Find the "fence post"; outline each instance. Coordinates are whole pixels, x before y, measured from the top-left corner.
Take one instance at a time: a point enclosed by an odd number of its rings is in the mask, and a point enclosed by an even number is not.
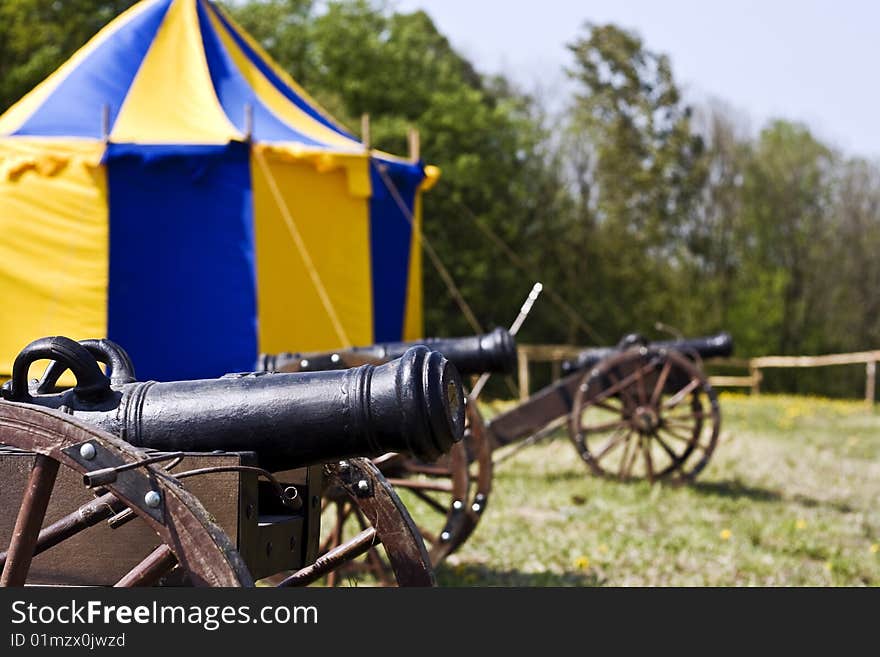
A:
[[[874,407],[876,396],[876,379],[877,361],[868,361],[866,364],[866,389],[865,396],[867,404],[872,408]]]
[[[518,359],[518,379],[519,395],[520,401],[524,401],[528,399],[529,395],[529,369],[528,356],[526,351],[521,347],[517,349]]]
[[[761,370],[757,368],[750,362],[749,367],[750,375],[752,379],[751,392],[752,395],[756,396],[760,395],[760,384],[762,377]]]

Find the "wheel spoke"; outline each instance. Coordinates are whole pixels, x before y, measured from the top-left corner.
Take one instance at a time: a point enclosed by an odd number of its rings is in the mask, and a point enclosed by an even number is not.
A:
[[[417,490],[452,493],[453,488],[451,483],[433,482],[418,480],[398,478],[387,478],[387,482],[391,485],[398,488],[410,490]]]
[[[701,384],[700,378],[693,378],[687,385],[663,403],[663,408],[670,409],[674,408],[692,392],[698,388]]]
[[[593,457],[594,461],[598,462],[609,453],[617,446],[628,441],[632,433],[631,427],[629,430],[618,434],[617,433],[609,439],[600,451]]]
[[[658,431],[655,431],[653,435],[654,438],[671,459],[674,465],[679,461],[679,457],[669,445],[663,440]]]
[[[657,381],[651,396],[650,403],[651,406],[656,408],[671,369],[672,362],[668,360],[664,363]]]
[[[621,428],[629,426],[629,422],[625,420],[617,420],[590,426],[582,426],[581,431],[585,433],[599,433],[609,431],[609,430]]]
[[[445,516],[448,512],[448,506],[445,506],[434,499],[423,490],[415,489],[410,489],[411,492],[417,497],[429,505],[432,509]]]
[[[59,463],[47,456],[37,454],[30,474],[7,552],[7,558],[0,579],[0,586],[21,586],[25,584],[39,535],[57,475]]]
[[[326,575],[329,583],[331,576],[334,582],[336,569],[355,558],[369,551],[377,539],[375,528],[368,527],[355,536],[352,540],[343,545],[338,545],[320,556],[310,565],[294,573],[279,583],[279,587],[305,586],[318,580]]]
[[[650,483],[653,483],[654,479],[654,471],[652,458],[650,448],[650,438],[647,436],[641,436],[640,439],[641,446],[645,462],[647,476]]]
[[[663,426],[658,429],[660,431],[664,431],[665,434],[684,442],[689,443],[693,442],[693,435],[689,436],[683,436],[676,433],[671,429],[667,426]]]
[[[448,478],[452,476],[453,472],[450,468],[436,465],[423,464],[419,463],[407,462],[404,467],[408,473],[439,477],[444,477]]]
[[[654,367],[654,363],[649,363],[648,365],[640,367],[633,373],[625,377],[606,389],[599,393],[596,397],[591,400],[587,400],[588,404],[596,405],[621,391],[624,388],[630,385],[635,380],[636,376],[645,373]]]
[[[622,396],[624,394],[634,408],[638,403],[629,390],[632,381],[630,383],[622,387],[620,391]],[[612,382],[612,384],[618,384],[621,380],[610,371],[606,374]],[[634,380],[638,380],[641,376],[640,370],[638,368],[631,376]]]
[[[119,580],[113,587],[142,587],[155,585],[162,577],[173,569],[178,563],[176,556],[166,544],[162,544]]]
[[[616,415],[623,415],[624,411],[623,406],[616,407],[612,404],[608,402],[611,400],[602,400],[600,401],[588,401],[587,405],[585,410],[592,407],[596,407],[610,412]]]
[[[630,475],[631,470],[638,452],[638,450],[634,445],[634,441],[629,439],[629,434],[624,454],[622,459],[619,474],[621,480],[627,479]]]
[[[43,552],[86,529],[95,525],[123,509],[128,508],[111,493],[107,493],[83,505],[39,532],[34,551],[34,556]],[[5,565],[7,553],[3,551],[0,555],[0,570]]]

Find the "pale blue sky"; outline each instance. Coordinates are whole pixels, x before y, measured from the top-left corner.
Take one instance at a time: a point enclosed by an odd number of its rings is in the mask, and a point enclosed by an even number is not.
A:
[[[692,0],[543,0],[534,2],[507,0],[391,0],[391,5],[404,12],[424,8],[457,49],[473,61],[483,73],[503,72],[529,89],[538,86],[562,95],[566,90],[561,68],[569,62],[564,44],[572,40],[585,20],[616,23],[639,32],[650,49],[669,53],[676,77],[694,101],[717,96],[750,118],[751,127],[756,130],[767,118],[778,116],[806,122],[817,135],[854,154],[880,159],[880,120],[877,109],[880,102],[876,71],[880,58],[880,2],[868,0],[737,0],[726,3]]]

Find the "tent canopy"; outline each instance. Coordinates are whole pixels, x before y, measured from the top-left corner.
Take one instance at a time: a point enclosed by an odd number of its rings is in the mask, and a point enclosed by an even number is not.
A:
[[[421,336],[420,193],[437,179],[437,169],[369,149],[331,117],[216,5],[206,0],[144,0],[120,15],[55,72],[0,117],[0,292],[12,311],[0,332],[0,373],[9,373],[13,357],[30,339],[59,333],[76,338],[109,336],[130,351],[141,378],[164,379],[207,376],[251,369],[259,352],[324,349]]]

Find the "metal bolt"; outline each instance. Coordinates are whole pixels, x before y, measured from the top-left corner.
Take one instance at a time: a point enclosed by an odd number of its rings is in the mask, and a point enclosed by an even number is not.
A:
[[[460,510],[463,506],[463,502],[460,500],[455,500],[453,503],[453,509],[456,510]]]
[[[451,536],[450,532],[446,531],[443,531],[440,536],[441,541],[445,542],[450,540]]]
[[[477,503],[473,503],[472,508],[473,512],[478,513],[480,513],[482,509],[481,505]]]
[[[309,364],[309,361],[306,359],[302,359],[300,362],[300,367],[303,368],[307,368]]]
[[[648,353],[648,349],[646,347],[642,346],[639,350],[639,354],[642,356],[644,356]]]
[[[586,392],[588,391],[588,385],[585,383],[580,385],[580,391],[585,393]]]
[[[83,459],[87,460],[91,460],[95,458],[96,454],[96,449],[92,443],[86,443],[81,446],[80,451],[80,455]]]
[[[157,508],[161,503],[161,497],[159,493],[153,490],[147,492],[144,498],[144,501],[147,506],[151,508]]]
[[[339,354],[333,353],[335,354],[332,354],[330,359],[332,363],[336,363],[340,361],[340,357]]]
[[[367,481],[362,479],[357,482],[357,487],[360,492],[367,492],[369,489],[369,485]]]

